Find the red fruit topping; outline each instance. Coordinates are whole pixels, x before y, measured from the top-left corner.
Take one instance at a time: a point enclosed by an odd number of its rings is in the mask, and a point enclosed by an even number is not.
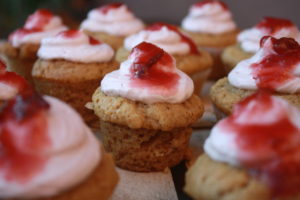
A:
[[[233,115],[221,122],[227,133],[236,134],[237,145],[241,148],[243,152],[247,152],[248,157],[241,157],[240,161],[244,167],[248,169],[250,173],[258,178],[270,187],[274,196],[291,196],[299,193],[300,183],[300,161],[299,157],[300,149],[300,131],[290,120],[286,112],[282,112],[279,116],[273,116],[277,118],[275,122],[267,124],[252,123],[249,121],[245,124],[241,124],[239,120],[239,116],[247,114],[251,118],[261,117],[256,113],[268,112],[272,109],[281,109],[281,104],[280,104],[272,99],[271,95],[265,92],[259,92],[242,101],[234,107]],[[266,152],[271,153],[272,157],[271,159],[262,161],[256,159]]]
[[[269,34],[273,34],[277,31],[283,28],[287,28],[295,26],[290,20],[278,18],[270,17],[265,17],[260,23],[256,25],[257,28],[266,30],[268,33]]]
[[[1,151],[0,158],[0,171],[4,176],[7,181],[22,183],[24,184],[29,181],[37,174],[42,171],[47,161],[47,157],[45,154],[46,149],[52,144],[47,133],[47,120],[46,112],[49,108],[48,103],[43,100],[39,95],[31,91],[27,91],[11,100],[6,103],[0,112],[0,143],[1,141],[0,150]]]
[[[253,70],[253,76],[259,88],[271,90],[275,90],[279,86],[294,77],[293,72],[295,67],[300,61],[300,46],[294,39],[290,38],[284,38],[278,39],[271,37],[262,37],[261,43],[262,47],[264,47],[268,39],[271,40],[272,46],[273,51],[262,59],[261,62],[252,64],[251,67]]]
[[[70,29],[72,30],[61,31],[63,32],[58,33],[58,36],[61,36],[65,38],[74,38],[78,36],[80,32],[78,30],[74,30]]]
[[[10,41],[15,37],[21,38],[25,36],[26,35],[34,33],[43,31],[44,27],[48,24],[51,19],[52,19],[53,15],[51,12],[45,9],[40,9],[36,11],[36,12],[29,16],[23,28],[18,29],[11,34],[9,36],[9,41]]]
[[[212,4],[216,3],[220,5],[224,10],[228,10],[228,7],[224,2],[216,0],[204,0],[202,1],[201,1],[193,5],[193,6],[198,7],[202,7],[208,4]]]
[[[167,72],[161,68],[161,66],[171,68],[173,67],[173,59],[170,55],[165,52],[160,48],[150,43],[143,42],[138,45],[134,47],[131,53],[131,56],[134,56],[134,60],[130,70],[131,70],[134,85],[145,86],[153,86],[172,87],[177,84],[177,81],[179,77],[176,73],[172,72]]]
[[[89,44],[92,45],[98,45],[102,43],[98,40],[90,36],[89,37]]]
[[[155,23],[146,28],[146,30],[153,31],[158,31],[165,27],[169,30],[176,32],[181,38],[181,41],[187,43],[190,47],[190,52],[193,54],[199,54],[198,48],[197,47],[193,40],[189,38],[189,37],[185,35],[181,32],[179,31],[177,27],[169,24],[158,22],[160,23]]]
[[[116,9],[124,5],[123,3],[117,2],[115,3],[113,3],[107,4],[99,8],[99,11],[103,13],[103,14],[107,14],[110,10]]]
[[[50,21],[53,17],[54,15],[49,11],[45,9],[40,9],[36,11],[36,12],[29,16],[27,20],[26,21],[24,28],[27,29],[38,29],[43,30],[43,29]]]
[[[20,92],[27,90],[31,90],[31,89],[28,83],[25,79],[14,72],[10,72],[6,71],[6,67],[4,63],[0,60],[0,83],[2,83],[11,86],[15,88]]]

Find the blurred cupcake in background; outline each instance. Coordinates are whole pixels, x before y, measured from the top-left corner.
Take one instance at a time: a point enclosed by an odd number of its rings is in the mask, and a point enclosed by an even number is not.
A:
[[[68,103],[79,112],[87,123],[92,126],[94,121],[98,121],[96,116],[89,110],[85,106],[86,103],[91,101],[91,97],[104,75],[116,69],[118,65],[113,59],[114,55],[113,49],[107,44],[101,42],[85,34],[84,32],[76,30],[68,30],[51,37],[42,40],[41,47],[38,52],[38,56],[39,58],[33,67],[32,74],[36,88],[40,93],[54,96]]]
[[[225,76],[225,70],[220,58],[221,53],[225,47],[229,46],[235,43],[238,30],[235,23],[232,18],[232,14],[227,6],[224,2],[216,0],[204,0],[195,4],[190,7],[188,15],[184,18],[181,25],[183,30],[194,40],[198,47],[202,48],[206,50],[211,53],[214,59],[214,63],[210,77],[211,78],[216,79]]]
[[[88,34],[102,41],[111,45],[115,49],[116,49],[122,46],[124,38],[141,30],[145,27],[142,21],[134,16],[133,12],[123,3],[111,3],[92,10],[88,13],[88,17],[82,23],[80,27]]]
[[[40,43],[43,38],[55,35],[59,32],[67,29],[67,27],[63,25],[61,18],[55,15],[49,11],[44,9],[40,9],[28,17],[25,24],[22,28],[18,29],[11,34],[10,35],[7,42],[0,43],[0,51],[3,55],[8,64],[9,71],[13,71],[23,76],[27,80],[31,83],[33,83],[32,79],[31,74],[32,67],[37,58],[37,52],[40,46]]]
[[[127,37],[124,41],[124,46],[117,51],[116,58],[117,62],[122,62],[127,59],[133,47],[144,41],[154,44],[163,49],[170,54],[176,59],[176,67],[187,74],[193,79],[194,83],[194,90],[196,94],[199,94],[203,84],[207,78],[211,70],[212,62],[213,62],[211,56],[205,51],[198,49],[194,41],[184,34],[175,26],[169,24],[163,23],[154,23],[143,30],[137,33]]]
[[[231,70],[241,61],[250,57],[258,51],[260,46],[260,41],[263,36],[272,36],[276,38],[286,37],[293,38],[298,42],[300,42],[300,34],[299,30],[295,24],[289,20],[285,19],[278,18],[272,17],[264,17],[258,24],[251,28],[243,31],[238,35],[238,42],[234,45],[226,48],[222,55],[222,59],[226,66],[226,70],[229,72]]]

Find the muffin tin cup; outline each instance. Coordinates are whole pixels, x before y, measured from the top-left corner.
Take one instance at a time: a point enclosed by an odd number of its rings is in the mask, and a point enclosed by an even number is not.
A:
[[[143,172],[162,171],[169,167],[175,166],[175,165],[185,158],[192,130],[191,128],[181,128],[170,131],[153,130],[145,129],[131,129],[127,127],[108,122],[100,121],[101,133],[103,137],[103,143],[106,150],[112,153],[118,167],[132,171]]]

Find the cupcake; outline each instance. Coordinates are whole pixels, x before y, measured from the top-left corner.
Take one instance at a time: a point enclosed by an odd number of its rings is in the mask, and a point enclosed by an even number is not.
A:
[[[107,151],[112,152],[116,163],[119,167],[133,171],[145,172],[154,171],[160,171],[177,164],[184,158],[192,130],[190,127],[203,113],[203,104],[199,97],[193,93],[193,82],[186,74],[176,68],[176,60],[162,49],[150,43],[143,42],[136,46],[132,51],[128,59],[121,64],[120,69],[107,74],[101,82],[101,87],[98,88],[93,95],[93,105],[96,115],[100,118],[101,128],[101,132],[104,138],[104,146]]]
[[[52,97],[47,96],[43,98],[32,91],[28,91],[18,95],[13,99],[7,102],[0,112],[0,126],[1,144],[0,169],[1,173],[0,178],[1,182],[0,187],[0,198],[8,200],[19,199],[60,200],[70,200],[95,199],[104,200],[109,199],[118,181],[118,176],[111,156],[104,151],[97,139],[84,123],[78,114],[70,107],[61,101]]]
[[[0,107],[2,106],[5,101],[11,99],[17,95],[18,93],[23,91],[29,88],[29,85],[26,80],[22,77],[13,72],[10,72],[6,71],[6,65],[0,60]]]
[[[116,60],[120,62],[126,60],[131,51],[135,46],[144,41],[154,44],[163,49],[170,54],[175,58],[177,63],[176,67],[187,74],[193,79],[195,88],[195,93],[199,95],[203,84],[207,78],[211,70],[212,62],[212,58],[207,52],[198,50],[194,42],[188,37],[178,30],[175,26],[163,23],[156,23],[151,25],[145,29],[135,34],[128,37],[124,41],[124,46],[117,51]]]
[[[230,114],[232,111],[233,105],[250,95],[259,89],[270,90],[274,96],[275,95],[285,99],[300,109],[300,80],[299,76],[300,62],[300,46],[293,38],[285,38],[277,39],[270,36],[264,36],[261,41],[261,49],[252,57],[242,61],[229,73],[228,78],[223,78],[216,82],[211,89],[210,95],[213,102],[219,110],[226,114]]]
[[[210,78],[217,79],[226,75],[224,67],[220,57],[221,53],[225,47],[235,44],[238,31],[235,23],[232,18],[232,14],[227,6],[224,2],[215,0],[203,0],[191,6],[188,15],[183,19],[182,24],[182,28],[196,43],[200,47],[208,51],[213,56],[214,62]]]
[[[81,31],[73,30],[68,30],[51,37],[43,39],[38,54],[39,58],[34,65],[32,72],[32,74],[36,88],[40,93],[56,97],[66,102],[76,109],[90,126],[95,127],[94,122],[98,125],[98,119],[93,112],[85,107],[86,103],[91,101],[91,97],[93,93],[106,73],[113,71],[117,68],[117,63],[113,60],[114,52],[110,46],[95,39],[87,35]]]
[[[300,152],[300,128],[299,124],[300,116],[300,110],[282,99],[263,92],[259,92],[247,98],[236,105],[232,115],[222,120],[213,128],[209,137],[205,142],[204,147],[205,153],[199,157],[195,163],[188,171],[186,175],[186,183],[184,189],[195,200],[201,199],[220,200],[254,200],[252,199],[267,200],[273,199],[280,200],[300,200],[300,162],[299,158]]]
[[[133,12],[123,3],[111,3],[92,10],[88,13],[88,17],[82,23],[80,27],[88,34],[102,41],[111,45],[115,50],[122,46],[124,38],[139,31],[145,27],[142,21],[134,16]]]
[[[28,17],[25,24],[23,28],[18,29],[12,33],[9,37],[7,42],[0,42],[0,51],[5,57],[8,63],[9,70],[17,73],[23,76],[27,80],[32,83],[31,71],[34,63],[37,58],[37,52],[39,48],[41,40],[46,37],[54,35],[61,31],[67,29],[62,23],[60,18],[49,11],[44,9],[40,9]]]
[[[298,42],[300,42],[300,34],[298,29],[296,25],[291,22],[290,20],[278,18],[270,17],[266,17],[255,26],[249,29],[242,31],[238,36],[237,40],[238,40],[237,44],[229,47],[224,51],[222,55],[222,59],[226,66],[226,69],[228,72],[234,68],[239,62],[252,56],[259,50],[260,45],[260,41],[262,37],[267,35],[272,36],[278,39],[282,37],[287,37],[294,38]]]

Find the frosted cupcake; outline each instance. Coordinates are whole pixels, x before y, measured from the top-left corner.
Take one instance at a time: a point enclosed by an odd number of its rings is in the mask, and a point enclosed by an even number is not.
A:
[[[176,67],[187,74],[193,79],[195,88],[195,93],[199,95],[203,84],[207,78],[211,70],[212,62],[212,58],[207,52],[198,50],[194,42],[188,37],[178,30],[175,26],[163,23],[156,23],[151,25],[145,29],[135,34],[128,37],[124,40],[124,46],[117,51],[116,60],[120,62],[126,60],[130,53],[130,52],[135,46],[144,41],[154,44],[163,49],[170,54],[176,59]]]
[[[228,78],[221,79],[211,88],[211,98],[213,102],[219,110],[226,114],[231,114],[233,105],[260,89],[269,90],[275,95],[285,99],[300,109],[300,80],[299,76],[300,64],[300,46],[293,38],[285,38],[277,39],[266,35],[261,41],[261,49],[252,57],[242,61],[229,73]]]
[[[216,79],[225,76],[225,70],[220,58],[221,53],[225,47],[235,44],[238,31],[235,23],[232,18],[232,15],[228,7],[224,2],[215,0],[204,0],[195,4],[190,7],[188,15],[183,19],[182,24],[182,28],[195,42],[199,47],[203,48],[213,55],[214,61],[213,69],[211,73],[211,78]]]
[[[117,165],[122,168],[134,171],[160,171],[177,164],[184,158],[192,130],[190,127],[203,113],[203,106],[202,102],[198,96],[193,94],[193,82],[186,74],[176,68],[176,63],[175,59],[163,50],[152,44],[144,42],[136,46],[132,51],[128,59],[122,63],[119,70],[111,72],[105,76],[101,83],[101,87],[94,92],[93,97],[93,105],[96,115],[100,118],[101,124],[101,132],[104,136],[104,145],[107,151],[112,152]]]
[[[0,178],[1,182],[0,189],[0,198],[9,200],[18,199],[60,200],[75,199],[73,200],[92,199],[109,199],[117,183],[118,179],[111,156],[105,153],[97,139],[84,123],[78,114],[70,107],[61,101],[52,97],[42,97],[33,92],[27,91],[8,101],[0,112],[0,133],[1,137]]]
[[[16,96],[19,92],[23,91],[29,88],[29,85],[24,78],[20,76],[13,72],[8,72],[6,69],[6,65],[0,60],[0,107],[2,106],[5,101],[11,99]]]
[[[34,63],[37,58],[37,52],[39,48],[41,40],[46,37],[54,35],[61,31],[67,29],[62,23],[60,17],[56,16],[52,13],[44,9],[40,9],[28,17],[25,24],[23,28],[18,29],[12,33],[9,37],[7,42],[0,43],[0,51],[5,57],[8,63],[9,70],[17,73],[23,76],[27,80],[32,83],[31,71]]]
[[[223,53],[222,57],[223,61],[226,65],[228,73],[233,68],[241,61],[245,59],[249,58],[259,50],[260,45],[260,41],[262,37],[267,35],[272,36],[278,39],[282,37],[286,37],[293,38],[298,42],[300,42],[300,33],[296,25],[291,22],[290,20],[278,18],[270,17],[266,17],[255,26],[249,29],[242,31],[238,36],[238,44],[228,47]]]
[[[91,97],[104,75],[116,69],[118,64],[113,60],[114,52],[110,46],[97,40],[87,35],[81,31],[73,30],[69,30],[60,33],[55,36],[44,39],[38,52],[38,59],[33,68],[32,75],[37,89],[40,93],[54,96],[68,103],[79,112],[87,123],[92,126],[94,121],[99,121],[93,112],[84,107],[86,103],[91,101]]]
[[[274,97],[266,93],[258,93],[240,102],[235,106],[233,114],[227,118],[219,122],[212,130],[210,135],[204,145],[205,154],[201,155],[196,162],[188,171],[186,175],[186,184],[184,189],[193,199],[198,200],[206,199],[215,200],[251,200],[253,199],[266,200],[274,199],[279,200],[300,200],[300,194],[299,190],[300,184],[300,162],[299,158],[300,150],[300,128],[299,123],[300,117],[300,113],[299,109],[289,104],[281,98]]]
[[[132,12],[125,4],[121,3],[110,3],[98,8],[91,10],[88,14],[87,19],[83,21],[80,27],[88,34],[102,41],[111,45],[115,50],[122,46],[124,38],[141,30],[144,28],[144,24],[140,19],[136,18]]]

